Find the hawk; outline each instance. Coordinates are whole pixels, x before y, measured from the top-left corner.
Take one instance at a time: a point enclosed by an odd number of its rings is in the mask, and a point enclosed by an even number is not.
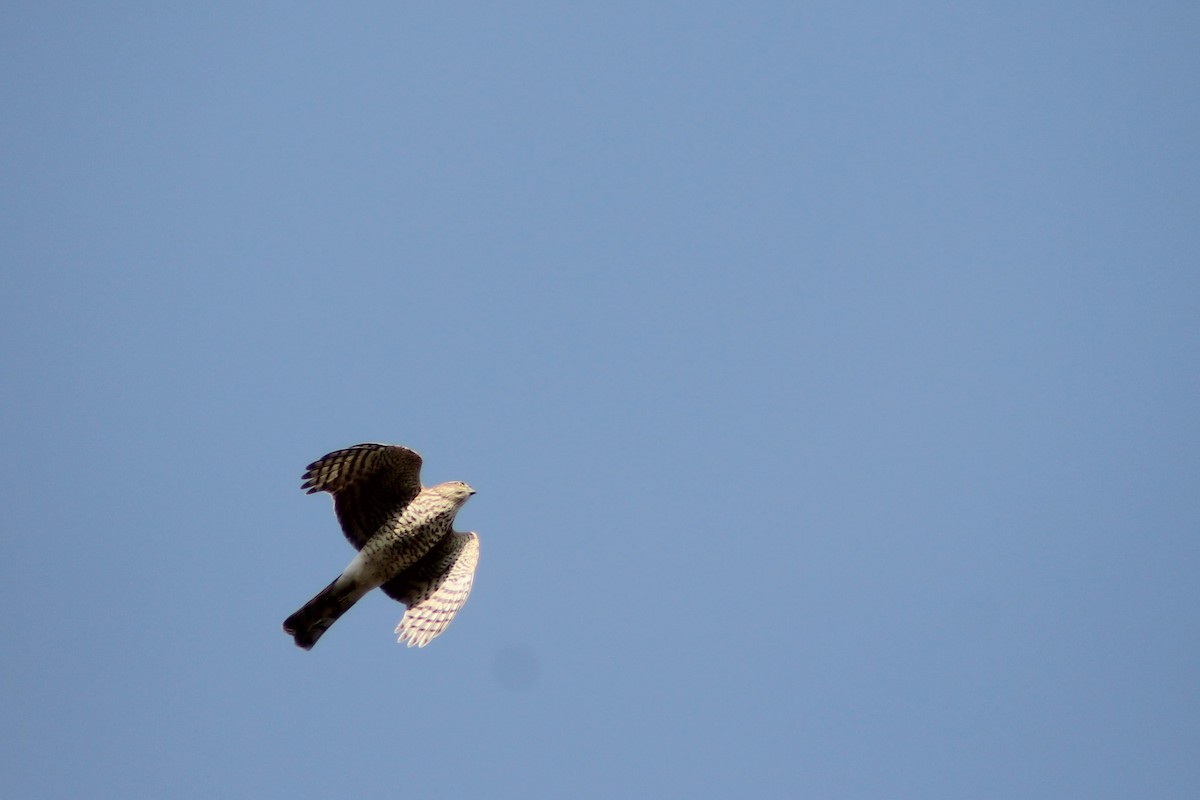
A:
[[[420,482],[421,455],[403,446],[366,443],[329,453],[308,466],[302,480],[308,494],[326,490],[333,496],[336,514],[345,536],[359,552],[340,576],[282,623],[299,647],[310,649],[327,629],[369,591],[377,587],[408,607],[397,628],[398,642],[424,647],[447,627],[471,591],[479,553],[478,535],[453,531],[454,515],[475,491],[464,482],[449,482],[426,488]]]

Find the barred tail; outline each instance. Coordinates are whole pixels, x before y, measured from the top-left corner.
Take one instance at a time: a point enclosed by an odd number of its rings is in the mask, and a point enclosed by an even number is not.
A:
[[[283,622],[284,631],[293,636],[296,645],[306,650],[310,649],[329,627],[361,598],[362,593],[353,591],[353,587],[346,586],[344,581],[339,577]],[[338,587],[339,581],[343,583],[343,587]]]

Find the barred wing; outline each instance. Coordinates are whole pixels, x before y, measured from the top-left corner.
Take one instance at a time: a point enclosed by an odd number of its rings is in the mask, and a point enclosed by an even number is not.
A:
[[[330,453],[309,465],[304,475],[302,488],[309,494],[325,490],[334,496],[336,514],[345,536],[358,550],[380,528],[385,520],[403,510],[421,490],[420,473],[422,460],[420,455],[406,447],[373,443],[364,443]]]
[[[474,532],[462,533],[452,532],[443,537],[431,550],[416,563],[382,586],[383,591],[391,597],[405,604],[409,608],[394,632],[399,635],[398,642],[407,642],[408,646],[423,647],[443,632],[466,601],[471,590],[479,556],[478,536]]]

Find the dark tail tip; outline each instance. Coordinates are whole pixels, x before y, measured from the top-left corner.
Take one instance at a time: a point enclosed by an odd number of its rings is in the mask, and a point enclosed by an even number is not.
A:
[[[303,627],[296,627],[295,615],[284,622],[283,629],[286,633],[293,636],[296,645],[306,650],[310,650],[323,632],[323,630],[314,631]]]
[[[296,645],[306,650],[310,650],[323,634],[353,603],[335,594],[334,589],[335,581],[283,622],[283,630],[293,637]]]
[[[328,628],[333,624],[334,620],[327,617],[313,619],[307,618],[303,611],[292,615],[283,623],[283,630],[293,637],[296,645],[306,650],[310,650]]]

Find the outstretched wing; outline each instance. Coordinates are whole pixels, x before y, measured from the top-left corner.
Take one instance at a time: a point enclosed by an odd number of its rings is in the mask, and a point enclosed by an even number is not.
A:
[[[407,642],[408,646],[423,647],[443,632],[466,601],[471,590],[479,556],[478,536],[473,532],[462,533],[452,532],[446,535],[420,560],[381,587],[386,594],[408,606],[407,611],[394,632],[399,635],[398,642]]]
[[[304,475],[302,488],[309,494],[325,490],[333,495],[336,513],[345,536],[359,550],[387,518],[400,512],[421,491],[420,472],[422,461],[420,454],[402,446],[364,443],[330,453],[309,465]]]

